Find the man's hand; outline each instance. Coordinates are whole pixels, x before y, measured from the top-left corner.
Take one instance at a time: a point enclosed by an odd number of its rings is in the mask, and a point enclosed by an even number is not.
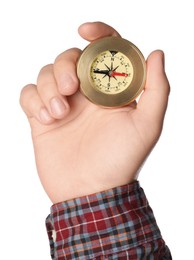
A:
[[[96,106],[87,100],[79,91],[79,82],[76,72],[76,64],[81,53],[80,49],[73,48],[66,51],[58,56],[53,64],[48,65],[42,68],[38,76],[36,85],[30,84],[24,87],[21,92],[20,103],[29,120],[31,126],[37,169],[42,183],[50,199],[55,203],[77,197],[101,191],[131,182],[137,178],[138,172],[144,161],[151,151],[160,136],[169,95],[169,84],[164,69],[164,56],[162,51],[155,51],[147,58],[147,77],[145,89],[137,104],[134,101],[131,105],[115,109],[108,109]],[[78,30],[80,36],[91,42],[99,38],[112,35],[119,37],[121,36],[111,27],[103,23],[97,22],[82,24]]]

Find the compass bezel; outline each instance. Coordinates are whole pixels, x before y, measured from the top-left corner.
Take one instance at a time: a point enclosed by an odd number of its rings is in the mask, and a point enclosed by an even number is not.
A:
[[[139,49],[131,42],[125,39],[114,36],[110,36],[95,41],[87,46],[83,51],[79,59],[77,66],[77,71],[78,77],[80,81],[80,90],[89,100],[95,104],[105,107],[111,107],[109,108],[117,107],[121,107],[129,104],[133,101],[139,96],[143,89],[145,84],[146,76],[146,63],[143,55]],[[99,54],[109,50],[119,52],[125,55],[130,61],[133,67],[133,79],[125,90],[119,93],[114,94],[110,94],[99,91],[94,85],[94,83],[91,78],[90,70],[95,58],[99,55]]]

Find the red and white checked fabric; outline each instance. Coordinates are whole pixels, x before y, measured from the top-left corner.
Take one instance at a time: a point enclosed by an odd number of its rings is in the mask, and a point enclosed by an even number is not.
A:
[[[149,205],[144,192],[140,186],[138,180],[133,183],[94,194],[56,204],[51,207],[51,212],[46,221],[46,225],[51,249],[51,258],[57,260],[74,260],[72,259],[87,260],[91,259],[100,260],[114,260],[119,259],[140,260],[168,260],[172,259],[170,252],[163,239],[160,231],[158,227],[152,210]]]

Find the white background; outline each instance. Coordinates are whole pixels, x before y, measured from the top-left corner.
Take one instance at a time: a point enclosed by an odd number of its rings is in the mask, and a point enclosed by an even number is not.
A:
[[[146,58],[154,49],[162,49],[166,56],[166,69],[171,86],[169,105],[165,121],[163,133],[157,145],[150,156],[141,172],[139,179],[147,195],[164,238],[171,250],[175,260],[188,260],[193,259],[194,205],[194,163],[194,137],[193,110],[194,85],[193,81],[194,69],[193,63],[194,59],[194,39],[193,35],[194,20],[192,0],[177,1],[135,0],[110,1],[74,0],[67,1],[63,0],[16,0],[0,1],[0,118],[1,122],[0,129],[0,243],[1,250],[0,258],[7,260],[15,259],[26,260],[45,260],[50,259],[48,242],[44,222],[51,205],[38,179],[34,161],[30,130],[28,123],[19,105],[19,97],[21,89],[27,83],[35,83],[40,68],[48,63],[52,63],[55,57],[64,50],[73,47],[85,48],[86,42],[78,36],[77,31],[78,26],[85,22],[98,20],[109,24],[116,28],[123,37],[135,43],[141,50]]]

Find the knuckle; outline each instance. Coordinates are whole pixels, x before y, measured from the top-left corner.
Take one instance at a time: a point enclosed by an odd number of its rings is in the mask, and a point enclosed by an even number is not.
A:
[[[24,86],[21,91],[20,94],[20,98],[19,99],[20,105],[23,105],[27,95],[28,95],[29,89],[31,88],[31,84],[27,84],[29,85]]]
[[[51,72],[53,68],[53,64],[48,64],[44,66],[40,69],[38,76],[38,79],[43,75],[47,74]]]
[[[27,84],[29,85],[24,86],[21,91],[19,99],[19,102],[21,107],[24,108],[28,107],[29,103],[30,102],[34,91],[31,90],[34,89],[35,89],[36,85],[32,84]]]
[[[44,81],[45,77],[49,77],[49,75],[53,75],[53,64],[48,64],[44,66],[40,69],[40,70],[37,77],[37,85],[43,81]]]
[[[71,48],[67,50],[57,56],[54,62],[55,67],[56,66],[60,66],[64,64],[64,61],[76,61],[80,55],[81,54],[81,50],[77,48]]]

